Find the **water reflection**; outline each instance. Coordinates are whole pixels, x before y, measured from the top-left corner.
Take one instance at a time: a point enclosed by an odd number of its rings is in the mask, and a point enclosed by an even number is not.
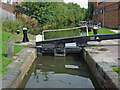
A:
[[[30,79],[29,80],[26,85],[26,88],[94,88],[94,87],[90,79],[89,73],[88,69],[86,65],[80,58],[81,57],[59,57],[45,56],[41,56],[37,59],[36,64],[36,65],[33,71],[34,71],[31,75]]]

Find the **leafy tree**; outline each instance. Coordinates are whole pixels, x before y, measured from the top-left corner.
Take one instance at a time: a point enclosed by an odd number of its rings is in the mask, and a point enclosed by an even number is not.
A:
[[[29,10],[25,10],[24,13],[33,18],[36,18],[38,21],[40,26],[54,25],[52,26],[56,27],[60,27],[61,25],[64,26],[68,26],[74,23],[75,24],[80,22],[80,21],[85,19],[85,17],[86,9],[82,8],[80,8],[80,6],[78,4],[70,3],[67,4],[63,2],[23,2],[22,5],[27,7],[28,9],[29,7]]]
[[[88,7],[88,8],[85,19],[90,20],[92,20],[94,8],[94,6],[93,2],[89,2]]]

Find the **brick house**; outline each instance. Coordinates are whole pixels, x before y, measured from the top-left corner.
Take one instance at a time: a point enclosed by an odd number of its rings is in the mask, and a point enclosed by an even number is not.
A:
[[[15,0],[18,2],[14,2],[14,0],[1,0],[2,4],[1,3],[2,7],[0,8],[4,8],[2,9],[9,11],[10,13],[14,13],[16,7],[17,6],[15,5],[20,6],[21,2],[21,0]]]
[[[9,11],[11,13],[13,13],[15,9],[14,5],[6,3],[2,3],[2,7],[0,8],[4,8],[2,9]]]
[[[96,0],[99,2],[93,2],[94,7],[93,18],[92,19],[93,21],[102,23],[103,26],[109,27],[120,28],[120,1],[118,2],[105,2],[102,0]]]

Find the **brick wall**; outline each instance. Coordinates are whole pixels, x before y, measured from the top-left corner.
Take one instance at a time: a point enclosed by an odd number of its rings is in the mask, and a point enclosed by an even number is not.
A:
[[[14,12],[14,6],[10,4],[4,3],[2,3],[2,8],[12,13]]]
[[[118,27],[118,24],[120,24],[120,2],[102,2],[100,3],[99,3],[97,8],[96,7],[96,4],[94,7],[94,11],[95,15],[93,17],[93,21],[100,22],[102,23],[103,21],[103,15],[101,11],[103,10],[103,4],[105,7],[104,22],[104,26],[113,27]],[[98,10],[98,13],[97,11],[98,14],[96,14],[96,9],[99,9]]]
[[[118,22],[120,25],[120,4],[119,2],[119,6],[118,17]]]
[[[119,17],[118,19],[119,13],[118,15],[119,11],[118,9],[119,5],[118,3],[110,2],[111,3],[106,3],[105,12],[105,26],[114,27],[118,27],[119,22],[118,24]]]

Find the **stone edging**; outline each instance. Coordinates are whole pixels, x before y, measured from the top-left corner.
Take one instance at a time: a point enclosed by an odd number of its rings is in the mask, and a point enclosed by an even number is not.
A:
[[[37,53],[35,48],[27,48],[29,47],[25,48],[18,53],[18,55],[19,55],[17,59],[13,60],[7,67],[11,68],[5,73],[7,74],[3,75],[2,80],[2,88],[17,88],[18,86],[21,82],[26,74],[29,70],[29,69],[37,56]]]
[[[93,48],[88,47],[90,48],[85,48],[83,51],[83,57],[86,62],[88,65],[92,73],[95,77],[98,82],[102,88],[111,88],[120,89],[118,82],[119,82],[119,78],[118,78],[120,75],[117,74],[119,73],[114,72],[111,66],[110,68],[110,65],[114,65],[118,64],[116,63],[114,58],[110,57],[109,58],[110,52],[108,51],[101,51],[101,52],[96,50],[94,50],[98,48],[95,47],[93,51]]]

